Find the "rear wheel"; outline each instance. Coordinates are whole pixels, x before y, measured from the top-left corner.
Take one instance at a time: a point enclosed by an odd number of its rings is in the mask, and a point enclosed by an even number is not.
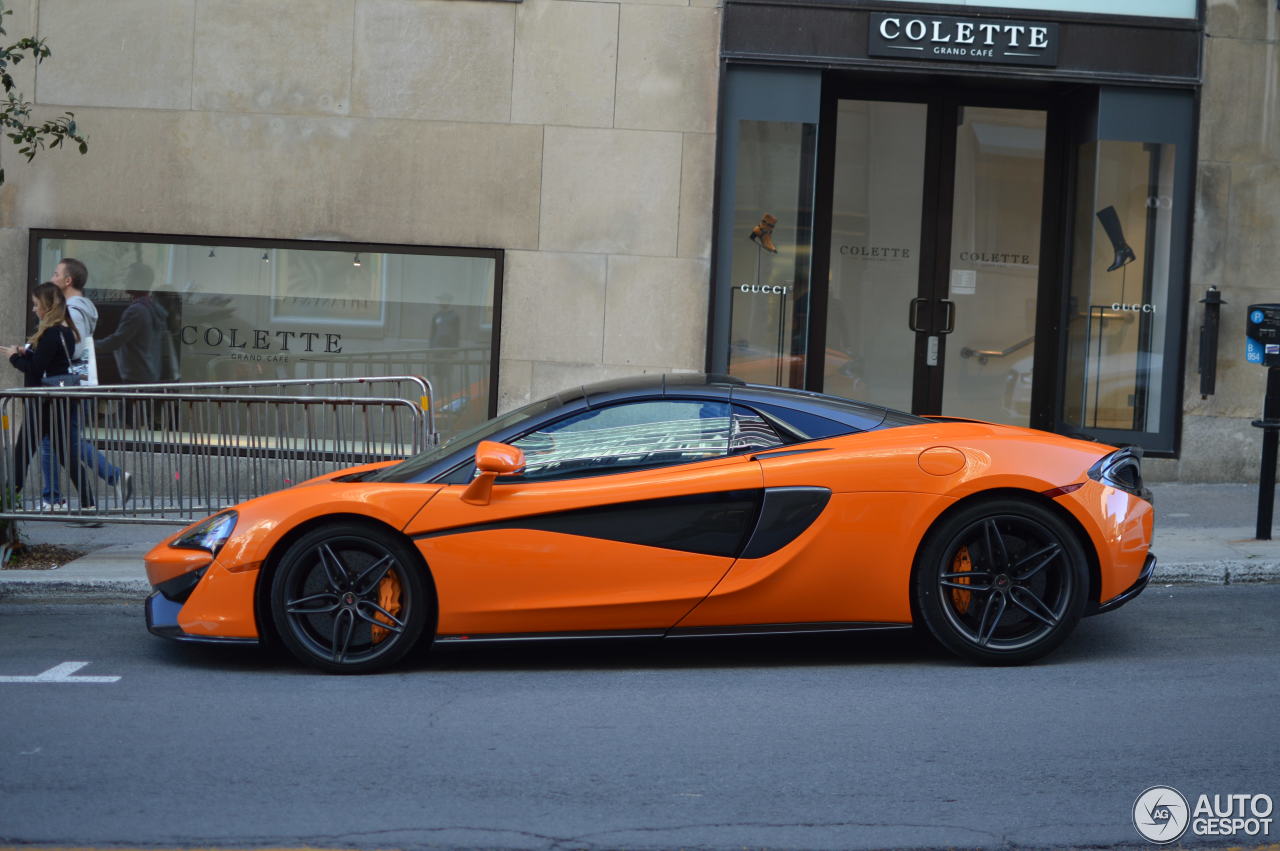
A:
[[[313,530],[294,543],[285,553],[271,583],[271,612],[280,639],[299,660],[327,671],[339,673],[364,673],[386,668],[402,658],[421,638],[424,628],[434,618],[434,603],[419,559],[407,543],[386,532],[350,522]]]
[[[1046,507],[1018,499],[1001,499],[972,504],[948,518],[928,536],[921,550],[912,588],[918,611],[930,633],[948,649],[968,659],[989,664],[1019,664],[1039,658],[1056,648],[1071,633],[1084,611],[1088,582],[1086,554],[1073,529]]]

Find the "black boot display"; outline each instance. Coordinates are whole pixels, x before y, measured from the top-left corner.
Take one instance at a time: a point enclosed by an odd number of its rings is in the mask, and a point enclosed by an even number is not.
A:
[[[1134,251],[1126,242],[1118,214],[1113,206],[1108,206],[1095,213],[1112,244],[1115,254],[1113,263],[1107,269],[1108,273],[1136,260],[1136,255]]]

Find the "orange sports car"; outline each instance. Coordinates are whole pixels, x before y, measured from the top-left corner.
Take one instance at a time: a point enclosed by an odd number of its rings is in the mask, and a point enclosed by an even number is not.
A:
[[[1008,664],[1036,660],[1062,643],[1084,615],[1115,609],[1140,593],[1152,577],[1152,505],[1142,483],[1139,450],[1113,448],[1036,431],[967,420],[922,417],[822,394],[754,385],[720,376],[668,374],[580,386],[498,417],[412,458],[342,471],[243,503],[185,529],[153,548],[145,562],[154,591],[145,606],[151,632],[179,640],[252,643],[278,640],[305,663],[333,672],[367,672],[393,664],[418,643],[521,641],[573,637],[648,638],[922,628],[955,653],[981,663]]]

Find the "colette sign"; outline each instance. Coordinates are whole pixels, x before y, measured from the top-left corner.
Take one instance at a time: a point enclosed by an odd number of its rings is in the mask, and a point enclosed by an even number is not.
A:
[[[1058,25],[1054,23],[980,19],[898,13],[872,13],[870,18],[868,56],[944,61],[981,62],[1049,66],[1057,65],[1059,38]]]

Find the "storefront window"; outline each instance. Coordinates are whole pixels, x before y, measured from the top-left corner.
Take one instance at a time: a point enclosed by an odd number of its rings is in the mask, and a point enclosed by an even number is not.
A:
[[[732,374],[751,382],[796,387],[805,387],[810,314],[810,292],[818,127],[822,73],[809,70],[730,67],[723,78],[721,119],[724,128],[718,137],[721,179],[717,191],[718,209],[708,366],[711,372]]]
[[[498,297],[500,253],[492,251],[436,250],[294,242],[163,240],[58,232],[33,233],[33,283],[49,279],[60,260],[71,257],[86,263],[89,275],[86,294],[98,308],[99,371],[101,384],[259,380],[411,374],[426,376],[433,386],[437,428],[444,438],[491,415],[495,304]],[[159,332],[148,342],[131,335],[120,319],[135,304]]]
[[[1069,273],[1061,320],[1065,338],[1058,430],[1118,445],[1138,445],[1150,454],[1172,456],[1178,452],[1181,406],[1181,367],[1184,355],[1194,166],[1193,145],[1196,118],[1193,98],[1185,92],[1103,87],[1082,116],[1073,150],[1076,170]]]
[[[1174,145],[1125,141],[1098,141],[1081,146],[1079,198],[1094,198],[1093,204],[1079,206],[1075,226],[1076,240],[1069,306],[1069,351],[1065,402],[1066,422],[1085,429],[1109,429],[1140,432],[1160,432],[1167,424],[1162,421],[1162,381],[1170,299],[1170,263],[1173,220],[1173,179],[1176,153]]]
[[[793,387],[804,387],[812,212],[812,187],[817,125],[797,122],[745,121],[739,122],[738,157],[732,232],[732,315],[729,373],[751,382]]]

